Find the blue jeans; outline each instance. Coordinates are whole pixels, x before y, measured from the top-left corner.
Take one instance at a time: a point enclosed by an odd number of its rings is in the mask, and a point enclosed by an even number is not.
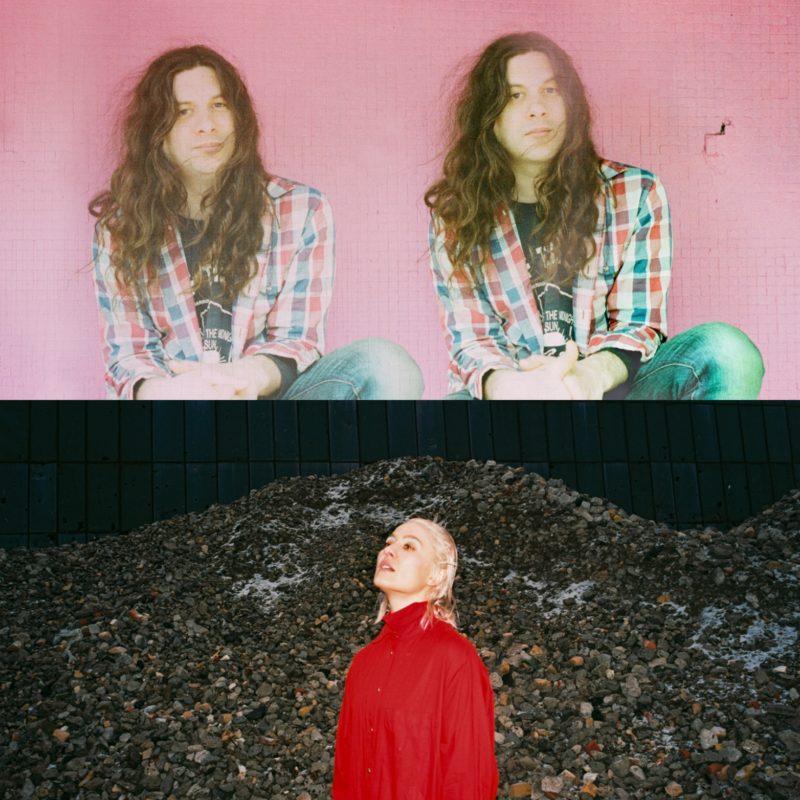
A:
[[[297,378],[279,398],[287,400],[353,400],[420,399],[424,387],[420,369],[404,348],[390,341],[377,338],[360,340],[340,348],[324,356],[302,373]]]
[[[692,400],[757,399],[764,373],[763,361],[759,350],[742,331],[725,323],[711,322],[697,325],[669,339],[658,347],[654,356],[648,362],[643,362],[631,386],[622,386],[607,393],[603,399],[662,400]],[[446,396],[448,400],[468,399],[472,398],[466,389]]]
[[[711,322],[697,325],[669,339],[660,345],[652,359],[642,364],[626,397],[633,400],[739,400],[757,399],[764,374],[764,364],[759,350],[741,330],[725,323]]]

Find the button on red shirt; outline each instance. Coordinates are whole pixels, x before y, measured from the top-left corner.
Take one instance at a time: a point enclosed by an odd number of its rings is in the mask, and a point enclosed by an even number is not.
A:
[[[356,654],[348,672],[337,732],[334,766],[333,799],[340,800],[488,800],[496,797],[498,776],[494,752],[494,700],[486,669],[471,643],[447,623],[436,620],[424,631],[419,624],[427,605],[422,601],[385,616],[383,628],[375,640]]]

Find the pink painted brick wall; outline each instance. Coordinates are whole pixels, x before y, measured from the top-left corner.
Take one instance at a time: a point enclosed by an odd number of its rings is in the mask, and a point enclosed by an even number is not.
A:
[[[442,125],[452,77],[488,40],[512,30],[537,29],[557,39],[573,56],[585,80],[595,112],[595,137],[604,156],[653,169],[665,181],[674,212],[675,258],[669,322],[673,333],[705,320],[723,320],[742,327],[759,346],[768,365],[762,398],[800,398],[795,328],[800,287],[800,60],[799,23],[794,0],[563,0],[556,2],[461,0],[231,0],[223,4],[206,0],[29,0],[25,4],[2,0],[0,15],[0,163],[2,183],[0,398],[101,398],[102,367],[89,259],[92,223],[85,207],[90,196],[105,185],[113,165],[113,121],[132,76],[162,49],[200,41],[219,49],[241,69],[253,94],[263,126],[265,160],[269,170],[316,186],[330,195],[337,221],[338,272],[328,331],[330,349],[360,337],[381,335],[404,344],[424,369],[427,399],[444,393],[446,360],[426,256],[427,217],[421,197],[438,168]],[[725,136],[705,137],[730,120]]]

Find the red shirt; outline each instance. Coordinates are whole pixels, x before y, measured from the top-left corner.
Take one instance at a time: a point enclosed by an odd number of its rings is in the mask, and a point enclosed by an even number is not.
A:
[[[422,601],[385,616],[383,628],[376,639],[356,654],[348,672],[336,738],[333,791],[333,800],[491,800],[497,796],[498,775],[494,752],[494,699],[487,672],[473,645],[449,624],[436,620],[424,631],[419,624],[427,605]]]

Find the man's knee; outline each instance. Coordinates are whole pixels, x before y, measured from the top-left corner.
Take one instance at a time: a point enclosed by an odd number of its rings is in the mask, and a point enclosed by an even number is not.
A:
[[[417,364],[403,347],[391,341],[380,338],[370,338],[357,341],[346,347],[359,362],[364,379],[364,399],[420,399],[424,389],[422,374]]]
[[[763,359],[759,350],[749,337],[740,329],[727,323],[719,322],[709,322],[696,326],[695,330],[701,331],[711,347],[717,354],[719,361],[727,367],[734,367],[738,364],[749,373],[762,377],[764,373]]]
[[[691,330],[701,336],[703,350],[710,355],[710,366],[729,387],[732,396],[744,399],[757,397],[765,371],[763,359],[759,350],[749,337],[742,331],[734,326],[721,322],[708,322],[697,326]]]

